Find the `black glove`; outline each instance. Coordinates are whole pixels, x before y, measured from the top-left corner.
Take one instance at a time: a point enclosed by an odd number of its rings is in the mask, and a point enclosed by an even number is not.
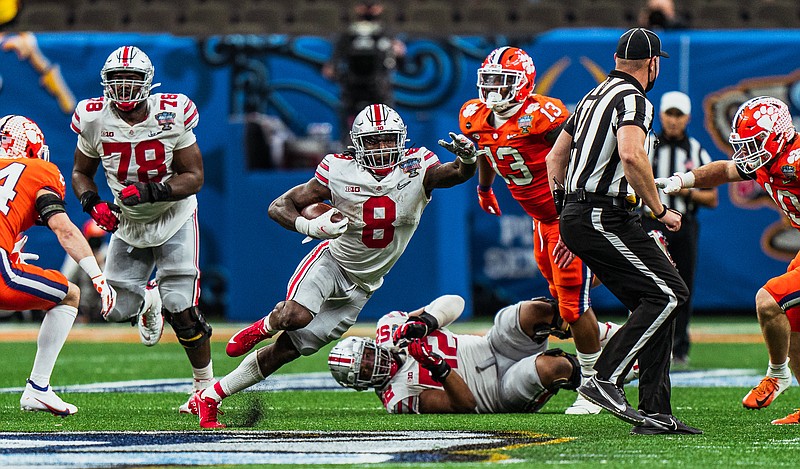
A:
[[[558,215],[560,215],[564,207],[565,201],[565,196],[566,194],[564,189],[554,189],[553,192],[553,199],[555,204],[555,208]]]
[[[414,339],[409,345],[407,349],[409,354],[424,368],[430,372],[433,379],[439,383],[443,383],[451,371],[451,366],[440,356],[431,350],[427,344],[419,339]]]
[[[393,341],[396,346],[403,347],[407,345],[410,339],[416,339],[424,337],[434,330],[439,328],[438,322],[434,316],[426,312],[424,312],[418,316],[410,316],[405,323],[399,326],[394,332],[392,337]]]
[[[168,200],[171,194],[171,187],[165,183],[148,182],[148,183],[125,181],[125,186],[120,193],[120,197],[123,204],[127,206],[131,206],[146,203],[151,203],[161,201]]]

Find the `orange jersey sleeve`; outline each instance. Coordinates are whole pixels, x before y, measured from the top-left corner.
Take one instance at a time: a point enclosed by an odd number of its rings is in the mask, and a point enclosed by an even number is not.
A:
[[[39,216],[35,206],[37,192],[42,189],[49,189],[63,199],[66,191],[64,178],[55,164],[40,159],[23,158],[19,159],[0,159],[0,185],[2,189],[0,193],[0,248],[10,252],[18,234],[28,229],[35,223]]]
[[[460,131],[476,142],[479,148],[488,150],[488,158],[497,175],[503,178],[512,195],[530,216],[541,221],[550,221],[557,218],[548,183],[545,158],[553,145],[544,137],[557,128],[567,119],[569,112],[560,100],[540,95],[530,95],[523,104],[518,112],[496,129],[492,124],[493,117],[491,111],[477,99],[471,100],[464,104],[459,115]]]

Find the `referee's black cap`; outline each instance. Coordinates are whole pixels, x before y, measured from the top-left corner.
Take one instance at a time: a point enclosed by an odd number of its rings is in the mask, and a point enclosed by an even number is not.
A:
[[[669,58],[669,55],[661,49],[661,41],[657,34],[652,31],[642,28],[632,28],[624,33],[619,39],[616,51],[617,57],[624,59],[632,60],[647,59],[658,56]]]

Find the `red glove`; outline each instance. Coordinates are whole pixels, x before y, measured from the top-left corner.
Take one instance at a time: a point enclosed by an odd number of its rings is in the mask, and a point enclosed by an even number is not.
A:
[[[126,186],[121,190],[120,195],[121,200],[124,205],[129,206],[160,201],[168,200],[171,195],[171,186],[165,183],[150,182],[146,183],[141,182],[125,181]]]
[[[490,187],[488,191],[482,191],[480,186],[478,186],[477,190],[480,207],[486,212],[493,215],[500,216],[502,215],[500,208],[492,188]]]
[[[80,198],[84,212],[88,213],[97,224],[105,231],[113,233],[118,228],[119,220],[116,214],[121,212],[119,206],[113,203],[101,200],[98,194],[92,191],[87,191],[82,194]]]
[[[424,342],[418,339],[414,339],[408,346],[407,351],[421,366],[429,371],[433,379],[442,384],[451,371],[451,366],[440,356],[436,353],[430,350],[429,346]]]

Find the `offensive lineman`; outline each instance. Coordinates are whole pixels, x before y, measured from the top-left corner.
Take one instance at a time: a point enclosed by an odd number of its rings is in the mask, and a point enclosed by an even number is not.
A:
[[[434,189],[450,187],[466,181],[475,174],[476,149],[467,138],[451,133],[452,142],[439,141],[440,145],[459,156],[454,162],[442,164],[434,153],[424,147],[406,149],[406,128],[398,112],[383,104],[368,105],[356,117],[350,135],[355,148],[344,154],[328,154],[318,166],[314,177],[305,184],[294,187],[271,203],[269,216],[288,229],[323,240],[301,261],[289,282],[285,301],[279,301],[270,314],[235,334],[230,340],[225,351],[231,356],[242,356],[258,343],[283,331],[273,343],[247,355],[238,367],[213,386],[195,394],[191,402],[193,411],[197,409],[201,428],[220,428],[225,426],[217,421],[218,405],[222,399],[261,381],[285,364],[303,355],[311,355],[328,343],[340,337],[352,325],[371,294],[381,286],[385,276],[404,251],[417,227]],[[299,215],[303,207],[329,199],[335,208],[311,220]],[[345,216],[342,220],[332,223],[331,218],[337,210]]]
[[[533,93],[536,73],[532,59],[524,50],[513,47],[501,47],[491,52],[478,70],[477,86],[479,97],[466,102],[461,109],[459,120],[461,131],[475,142],[485,155],[478,158],[478,200],[481,208],[489,214],[500,216],[501,211],[492,189],[495,173],[504,180],[512,196],[533,220],[534,257],[543,276],[548,282],[550,294],[557,299],[562,317],[570,325],[584,381],[595,373],[593,367],[600,353],[597,322],[589,296],[593,275],[581,260],[576,258],[561,241],[558,216],[547,179],[545,158],[566,121],[569,112],[560,100]],[[575,402],[564,412],[568,414],[598,414],[601,408],[578,395]]]
[[[195,104],[184,94],[152,93],[154,68],[148,56],[137,47],[123,46],[109,55],[100,73],[105,96],[81,101],[74,112],[71,128],[78,136],[72,176],[73,190],[84,208],[101,228],[113,233],[108,247],[106,270],[109,282],[119,294],[117,304],[105,320],[116,322],[137,320],[141,343],[151,347],[160,340],[165,319],[172,327],[192,366],[194,391],[203,389],[214,381],[209,339],[213,330],[198,309],[200,272],[198,263],[199,243],[196,194],[202,186],[204,178],[202,158],[193,130],[198,125],[199,115]],[[94,177],[101,162],[114,202],[100,199]],[[158,287],[146,286],[155,268]],[[189,413],[188,402],[180,407],[182,413]]]

